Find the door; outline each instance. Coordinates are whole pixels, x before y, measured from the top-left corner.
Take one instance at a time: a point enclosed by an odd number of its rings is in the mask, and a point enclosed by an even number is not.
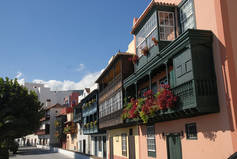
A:
[[[83,152],[85,155],[86,151],[86,140],[83,140]]]
[[[95,152],[94,153],[96,157],[97,155],[97,137],[95,137]]]
[[[182,153],[181,144],[180,135],[178,134],[171,134],[167,136],[167,147],[168,159],[182,159]]]
[[[129,131],[128,141],[129,147],[129,159],[136,159],[135,152],[135,137],[133,135],[133,131],[131,128]]]
[[[110,137],[110,159],[114,159],[113,145],[113,137]]]
[[[103,136],[103,158],[106,159],[107,158],[106,151],[106,136]]]

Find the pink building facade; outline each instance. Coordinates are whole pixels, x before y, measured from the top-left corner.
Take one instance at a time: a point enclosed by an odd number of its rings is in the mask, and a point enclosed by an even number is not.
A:
[[[192,12],[186,15],[192,14],[193,21],[188,19],[195,24],[186,24],[188,26],[177,24],[177,21],[183,20],[186,18],[179,18],[181,10],[174,10],[176,25],[175,29],[178,37],[182,35],[178,32],[183,28],[188,27],[200,30],[208,30],[212,32],[212,50],[218,97],[218,111],[197,115],[180,118],[145,124],[141,124],[138,128],[139,144],[139,155],[135,158],[146,159],[158,158],[165,159],[211,159],[209,158],[221,159],[228,158],[237,151],[237,127],[236,123],[237,107],[237,75],[237,46],[233,44],[237,43],[237,31],[233,29],[237,28],[237,22],[235,19],[237,12],[236,8],[237,4],[237,0],[182,0],[153,0],[150,4],[139,18],[135,20],[132,32],[134,34],[136,28],[143,24],[144,19],[151,13],[155,4],[159,2],[159,5],[182,7],[181,6],[187,5],[183,8],[185,12],[191,8]],[[134,36],[135,38],[136,53],[140,58],[139,49],[136,45],[140,37]],[[156,143],[148,146],[149,138]],[[154,131],[152,135],[148,135],[148,131]],[[173,38],[173,37],[167,36],[167,38]],[[138,85],[136,89],[140,89]],[[158,31],[162,34],[160,30]]]

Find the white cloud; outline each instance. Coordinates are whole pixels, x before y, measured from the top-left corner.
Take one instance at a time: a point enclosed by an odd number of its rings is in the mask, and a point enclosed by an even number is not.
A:
[[[16,73],[18,74],[14,77],[17,78],[18,83],[21,85],[23,85],[25,83],[25,79],[21,76],[23,76],[23,73],[19,72]]]
[[[61,81],[53,80],[46,81],[38,79],[33,80],[33,83],[40,83],[45,85],[45,87],[47,87],[51,88],[52,91],[69,90],[77,90],[87,88],[93,86],[95,81],[103,71],[102,69],[101,71],[92,73],[89,73],[83,77],[80,81],[76,82],[68,80]]]
[[[79,72],[85,69],[85,65],[84,64],[80,64],[78,68],[77,67],[76,71]]]
[[[19,78],[23,75],[21,72],[17,72],[16,78],[20,79]]]

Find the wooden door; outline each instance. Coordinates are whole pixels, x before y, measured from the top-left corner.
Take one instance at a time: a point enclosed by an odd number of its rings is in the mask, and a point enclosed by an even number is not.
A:
[[[106,159],[107,158],[106,147],[106,136],[103,136],[103,158]]]
[[[136,159],[135,150],[135,137],[133,135],[129,135],[128,137],[129,151],[129,159]]]
[[[97,155],[97,150],[98,152],[97,147],[97,137],[95,137],[95,152],[94,153],[96,157]]]
[[[168,159],[182,159],[182,153],[181,144],[180,135],[178,134],[171,134],[167,136],[167,147]]]
[[[110,137],[110,159],[114,159],[114,155],[113,146],[113,137]]]
[[[86,151],[86,140],[83,140],[83,152],[85,155]]]

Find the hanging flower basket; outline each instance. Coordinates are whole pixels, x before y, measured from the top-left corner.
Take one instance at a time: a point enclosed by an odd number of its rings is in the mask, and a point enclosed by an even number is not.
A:
[[[145,56],[147,56],[149,52],[149,50],[147,46],[145,46],[145,47],[141,49],[142,54]]]
[[[152,37],[152,41],[153,41],[155,46],[159,45],[158,44],[158,40],[154,37]]]

